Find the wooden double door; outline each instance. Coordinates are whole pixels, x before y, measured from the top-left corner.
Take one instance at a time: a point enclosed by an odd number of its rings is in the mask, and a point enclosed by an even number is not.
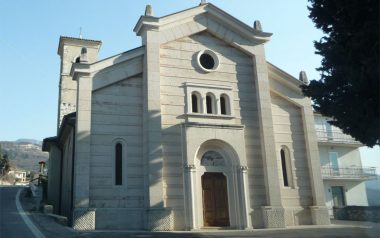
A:
[[[207,172],[202,177],[202,188],[203,204],[203,208],[204,226],[210,226],[225,227],[230,225],[229,218],[228,199],[227,186],[227,182],[226,178],[223,173],[219,173]]]

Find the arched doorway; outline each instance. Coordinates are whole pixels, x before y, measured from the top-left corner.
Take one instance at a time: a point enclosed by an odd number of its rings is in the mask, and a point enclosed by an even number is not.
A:
[[[229,218],[227,183],[226,177],[222,173],[214,172],[207,172],[202,175],[202,186],[203,208],[203,218],[205,227],[212,226],[216,226],[225,227],[230,225]]]
[[[202,142],[195,153],[194,164],[189,163],[185,166],[186,174],[184,178],[186,202],[185,207],[185,215],[190,229],[198,229],[204,227],[228,227],[232,229],[242,229],[251,227],[248,208],[249,206],[249,196],[247,188],[247,171],[246,166],[242,165],[241,160],[233,147],[229,144],[221,140],[213,139]]]

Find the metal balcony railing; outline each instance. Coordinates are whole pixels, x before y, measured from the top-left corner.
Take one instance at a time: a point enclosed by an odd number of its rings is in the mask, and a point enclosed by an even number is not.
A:
[[[377,177],[376,172],[376,168],[372,167],[364,168],[360,167],[342,168],[336,168],[329,166],[322,166],[321,169],[322,177],[325,179],[329,178],[336,179],[352,179],[369,180],[376,179]]]
[[[317,130],[319,129],[316,130],[318,141],[319,142],[339,143],[342,144],[353,144],[360,145],[362,144],[358,141],[357,141],[349,135],[343,133],[339,131]]]

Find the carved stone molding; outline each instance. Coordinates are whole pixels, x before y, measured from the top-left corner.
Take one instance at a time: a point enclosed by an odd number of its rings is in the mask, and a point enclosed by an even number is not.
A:
[[[239,166],[239,170],[242,172],[247,172],[248,168],[247,166]]]
[[[195,170],[195,168],[196,168],[194,164],[185,164],[184,167],[184,169],[188,171]]]

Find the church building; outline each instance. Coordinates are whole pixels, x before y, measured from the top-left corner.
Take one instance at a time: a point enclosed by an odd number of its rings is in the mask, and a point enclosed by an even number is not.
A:
[[[66,216],[73,227],[82,230],[105,229],[143,230],[198,230],[211,227],[224,227],[230,229],[281,228],[298,225],[324,225],[330,222],[325,200],[313,112],[310,99],[303,96],[299,86],[308,82],[304,71],[297,79],[267,61],[265,55],[265,46],[272,34],[263,31],[260,22],[256,21],[254,26],[249,26],[210,3],[203,2],[198,6],[162,17],[154,17],[151,6],[147,6],[145,14],[138,19],[134,32],[141,38],[142,46],[102,60],[96,59],[101,45],[100,41],[60,36],[58,51],[61,61],[57,136],[44,139],[43,150],[50,153],[48,179],[48,204],[53,206],[54,213]]]

